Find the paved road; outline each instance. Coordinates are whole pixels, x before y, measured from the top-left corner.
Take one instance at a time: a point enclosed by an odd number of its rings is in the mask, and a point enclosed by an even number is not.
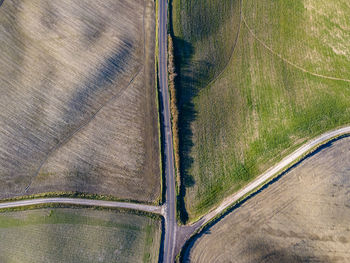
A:
[[[115,208],[122,208],[138,210],[153,213],[164,215],[164,207],[160,206],[155,206],[133,203],[129,203],[112,201],[96,200],[91,199],[69,198],[62,198],[56,197],[58,198],[43,198],[24,200],[15,201],[7,202],[0,203],[0,208],[7,208],[24,206],[33,205],[53,203],[68,204],[80,205],[97,206]]]
[[[177,228],[175,208],[176,210],[175,174],[174,167],[173,145],[172,136],[168,88],[167,67],[167,15],[168,5],[167,0],[159,0],[159,32],[158,36],[159,40],[159,81],[162,105],[163,134],[165,170],[166,188],[166,202],[165,225],[164,246],[163,257],[163,262],[168,262],[166,263],[174,262],[175,256],[176,227]]]

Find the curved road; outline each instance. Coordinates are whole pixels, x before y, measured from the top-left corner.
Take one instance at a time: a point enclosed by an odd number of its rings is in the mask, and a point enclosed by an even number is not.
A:
[[[121,208],[137,210],[142,211],[164,215],[164,210],[163,206],[155,206],[133,203],[129,203],[112,201],[96,200],[92,199],[70,198],[62,198],[56,197],[58,198],[42,198],[23,200],[6,202],[0,203],[0,209],[4,208],[8,208],[25,206],[43,204],[57,203],[62,204],[84,205],[91,206],[97,206],[113,208]]]

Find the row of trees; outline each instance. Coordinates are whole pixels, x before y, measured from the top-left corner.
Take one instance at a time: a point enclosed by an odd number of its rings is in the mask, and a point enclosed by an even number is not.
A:
[[[175,82],[176,74],[175,70],[174,53],[174,49],[172,37],[168,34],[168,78],[169,82],[170,102],[170,108],[172,119],[172,128],[173,138],[174,150],[176,170],[177,182],[179,187],[180,181],[180,167],[179,146],[179,137],[178,124],[179,114],[177,106],[176,91]]]

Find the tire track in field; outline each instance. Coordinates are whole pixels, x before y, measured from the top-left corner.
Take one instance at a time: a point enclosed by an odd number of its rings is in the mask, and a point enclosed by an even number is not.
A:
[[[85,127],[93,120],[94,120],[100,111],[111,102],[121,97],[127,89],[133,82],[134,80],[139,74],[142,70],[143,67],[137,71],[126,86],[120,90],[121,91],[113,96],[99,107],[94,114],[78,127],[75,131],[60,142],[60,143],[53,147],[41,162],[35,174],[28,185],[26,187],[22,193],[22,195],[26,193],[32,184],[34,180],[38,175],[41,169],[46,162],[52,155],[54,153],[60,148],[70,141],[71,139]]]
[[[324,75],[312,72],[292,62],[285,58],[280,54],[276,52],[263,41],[257,37],[257,36],[249,26],[245,19],[243,13],[242,16],[242,20],[249,32],[253,37],[258,42],[271,53],[276,56],[282,60],[286,63],[299,70],[305,73],[309,74],[313,76],[331,80],[347,82],[350,83],[350,79],[340,78],[329,76]]]
[[[238,30],[236,36],[233,47],[232,48],[229,58],[226,64],[216,77],[209,82],[205,87],[207,87],[211,85],[217,80],[220,78],[220,77],[225,71],[228,67],[231,61],[235,50],[238,43],[238,41],[240,34],[241,27],[243,15],[242,7],[243,3],[241,2],[244,0],[240,0],[240,11],[239,16],[240,14]]]

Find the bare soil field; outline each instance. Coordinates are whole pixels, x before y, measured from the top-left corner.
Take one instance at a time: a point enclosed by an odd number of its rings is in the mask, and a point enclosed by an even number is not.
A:
[[[161,233],[161,224],[159,220],[143,216],[112,211],[75,208],[47,208],[32,210],[0,213],[0,262],[7,262],[29,263],[50,262],[127,262],[158,262]]]
[[[349,197],[350,181],[350,137],[336,141],[319,151],[284,175],[278,180],[234,210],[199,236],[190,247],[186,254],[186,261],[195,262],[350,262],[350,256],[350,201]]]
[[[110,0],[98,1],[88,0],[60,1],[38,0],[5,0],[0,9],[0,198],[7,198],[25,194],[62,191],[73,191],[115,196],[122,199],[131,199],[147,202],[155,202],[160,194],[159,147],[157,122],[158,118],[154,71],[155,15],[153,0]]]

